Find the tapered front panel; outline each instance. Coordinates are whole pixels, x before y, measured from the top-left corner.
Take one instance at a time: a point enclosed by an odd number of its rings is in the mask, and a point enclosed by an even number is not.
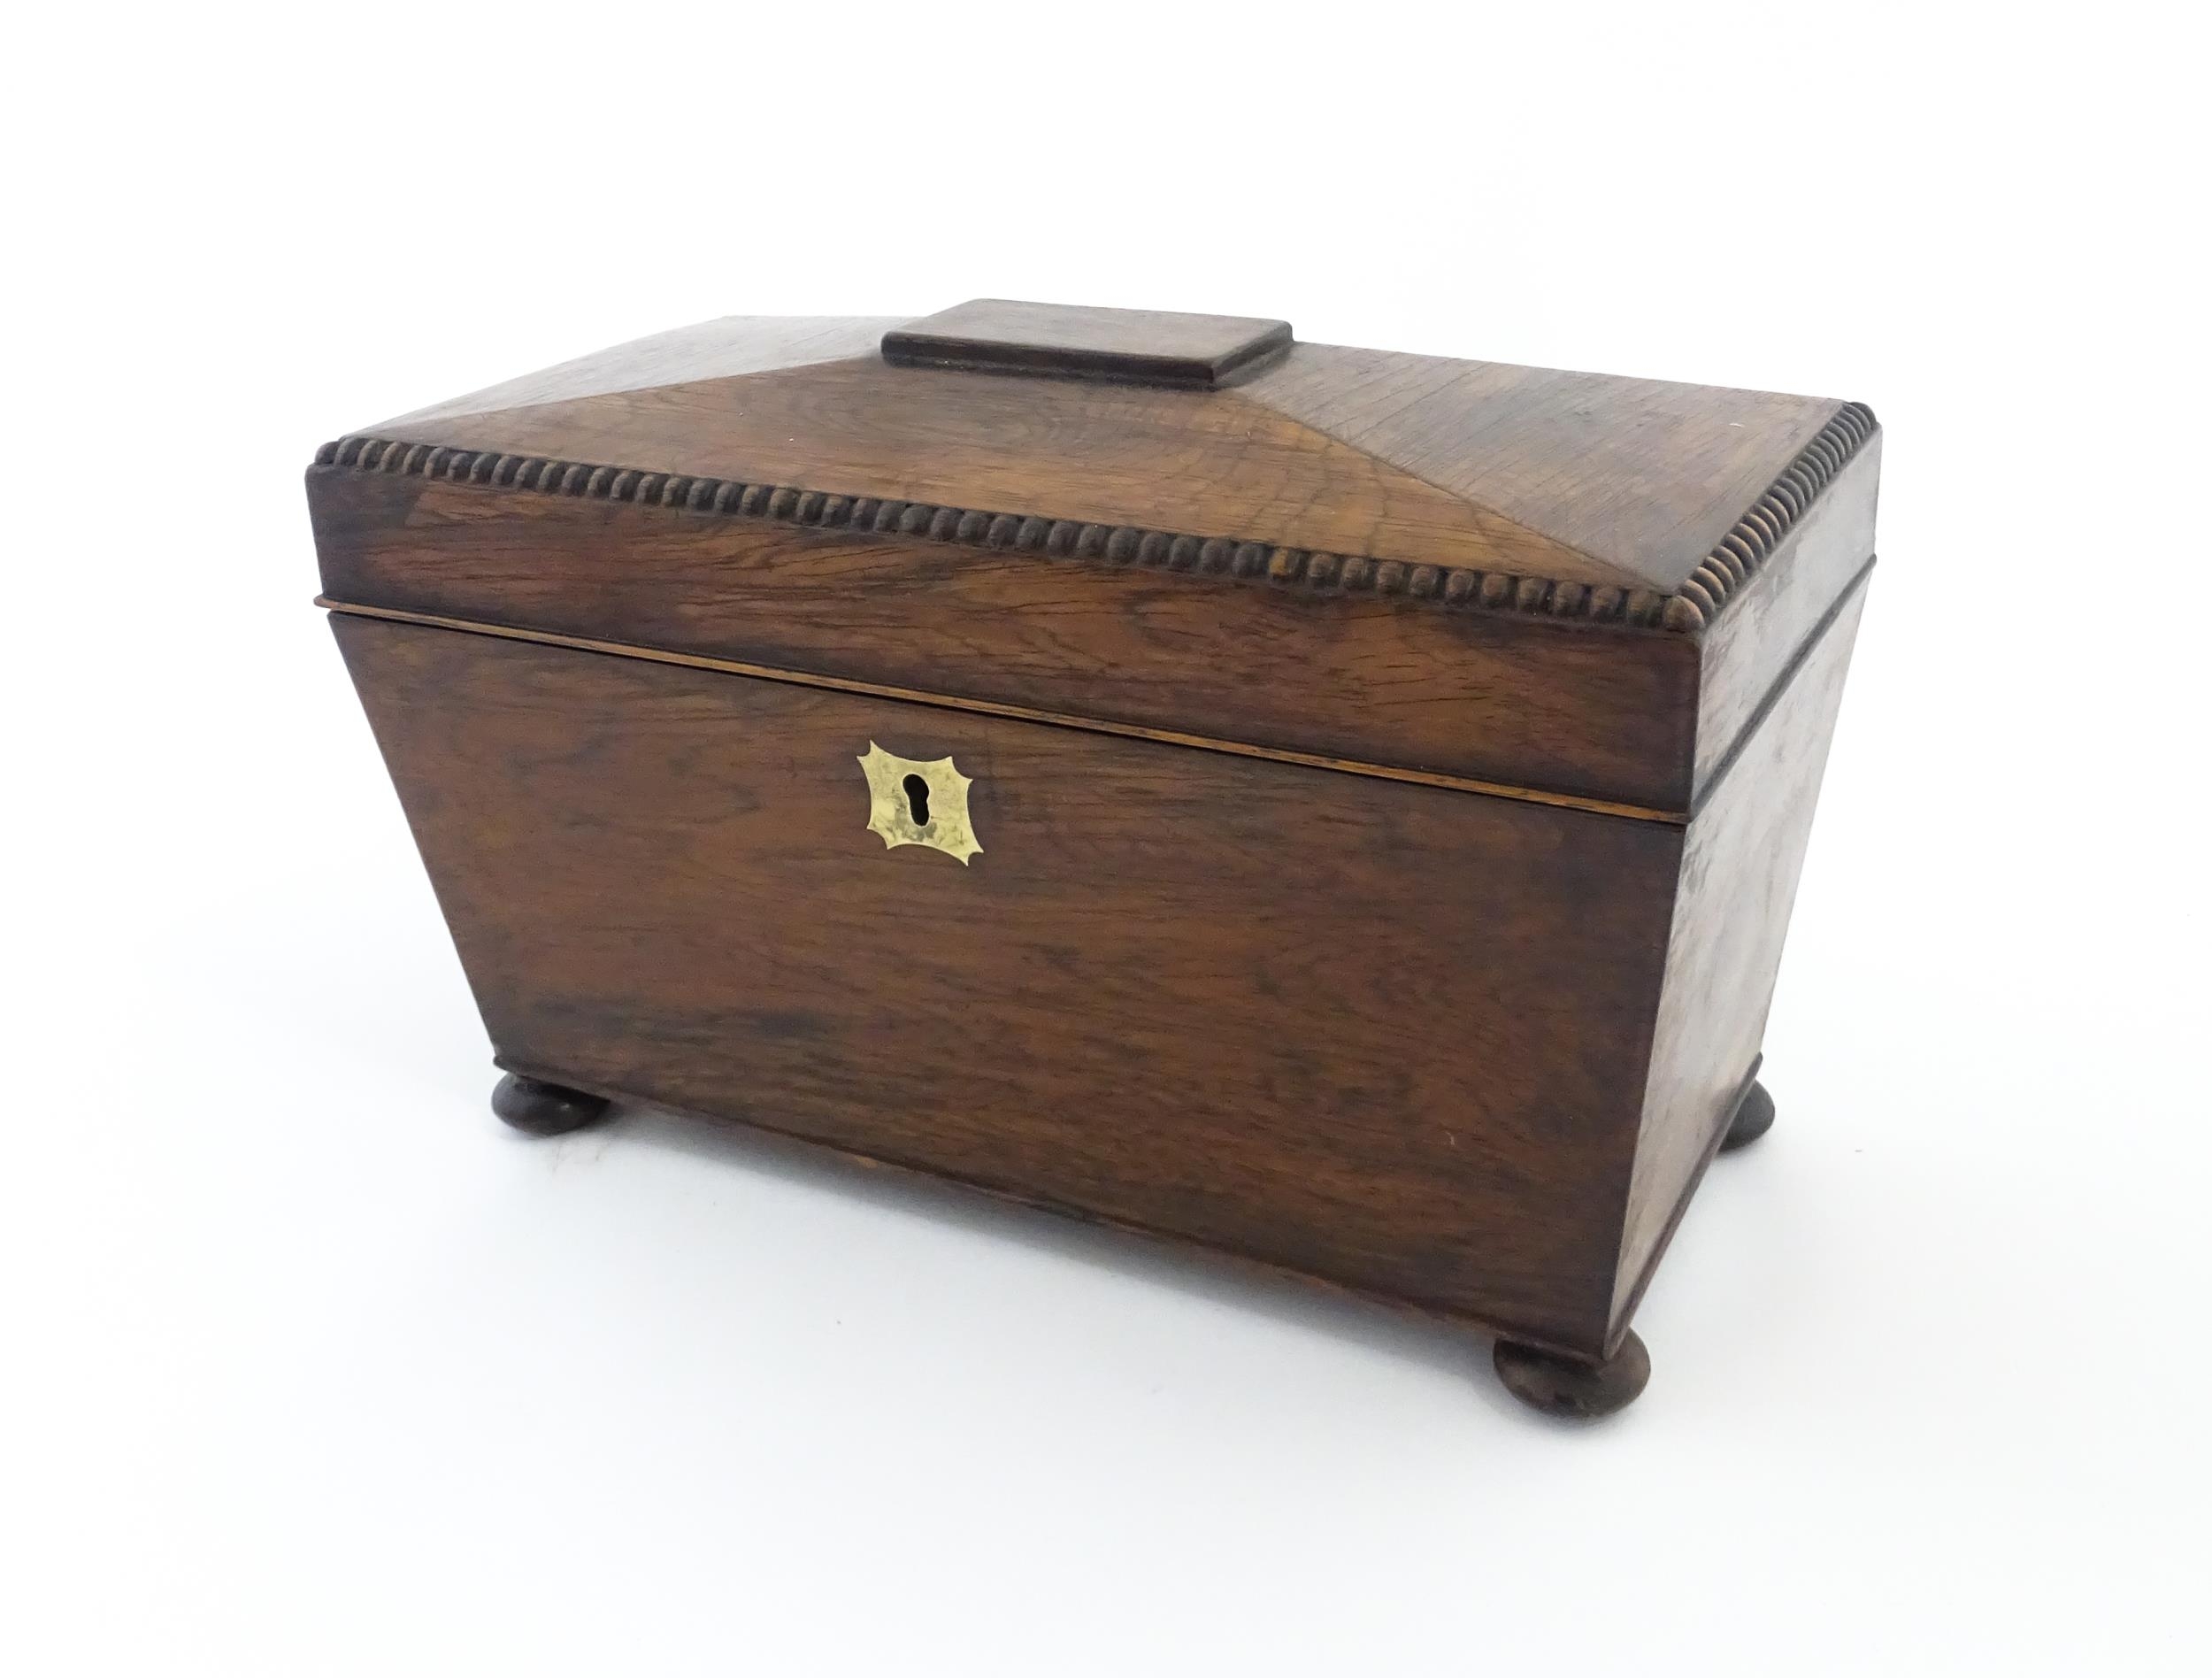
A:
[[[1604,1339],[1682,838],[1671,826],[482,635],[344,616],[333,620],[502,1056],[584,1085],[731,1118],[1263,1260],[1578,1352]]]

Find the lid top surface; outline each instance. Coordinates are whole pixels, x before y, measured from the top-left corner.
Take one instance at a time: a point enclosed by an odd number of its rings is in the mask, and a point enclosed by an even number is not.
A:
[[[1296,343],[1281,322],[980,301],[919,320],[731,317],[622,345],[365,429],[380,438],[970,508],[1038,519],[1092,522],[1671,595],[1846,405],[1832,400]]]

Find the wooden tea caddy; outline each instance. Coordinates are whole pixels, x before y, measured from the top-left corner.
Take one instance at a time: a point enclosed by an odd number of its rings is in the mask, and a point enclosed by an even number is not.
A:
[[[1282,322],[977,301],[921,320],[726,319],[613,350],[371,427],[323,448],[307,475],[324,599],[496,1049],[499,1114],[541,1134],[584,1124],[621,1097],[729,1120],[1290,1271],[1491,1332],[1508,1385],[1540,1409],[1597,1415],[1634,1397],[1649,1366],[1629,1320],[1709,1157],[1767,1128],[1760,1041],[1872,553],[1879,435],[1861,404],[1303,343]]]

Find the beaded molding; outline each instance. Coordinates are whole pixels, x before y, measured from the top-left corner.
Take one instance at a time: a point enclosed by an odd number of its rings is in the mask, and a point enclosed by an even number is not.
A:
[[[1737,523],[1671,599],[1668,626],[1693,629],[1702,627],[1765,564],[1776,548],[1819,495],[1873,435],[1878,424],[1870,407],[1856,402],[1845,404]],[[1678,606],[1684,622],[1675,625]]]
[[[357,435],[326,444],[316,453],[315,465],[708,513],[761,518],[811,527],[920,537],[977,547],[1266,581],[1314,591],[1401,597],[1455,607],[1696,633],[1764,565],[1779,543],[1876,429],[1874,415],[1864,404],[1851,403],[1839,410],[1675,594],[1278,546],[1261,543],[939,505]]]

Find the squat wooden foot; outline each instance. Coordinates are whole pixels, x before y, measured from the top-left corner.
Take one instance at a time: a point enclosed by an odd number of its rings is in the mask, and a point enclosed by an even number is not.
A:
[[[503,1077],[494,1090],[491,1103],[495,1114],[517,1129],[534,1135],[549,1136],[577,1129],[603,1117],[610,1105],[607,1099],[564,1086],[511,1073]]]
[[[1639,1336],[1631,1331],[1610,1359],[1594,1366],[1575,1362],[1548,1352],[1500,1339],[1494,1347],[1494,1364],[1505,1387],[1523,1402],[1548,1415],[1588,1420],[1611,1414],[1634,1400],[1646,1387],[1651,1372],[1647,1351]]]
[[[1773,1125],[1776,1115],[1775,1103],[1762,1083],[1755,1081],[1742,1098],[1720,1145],[1720,1151],[1728,1152],[1743,1147],[1763,1136]]]

